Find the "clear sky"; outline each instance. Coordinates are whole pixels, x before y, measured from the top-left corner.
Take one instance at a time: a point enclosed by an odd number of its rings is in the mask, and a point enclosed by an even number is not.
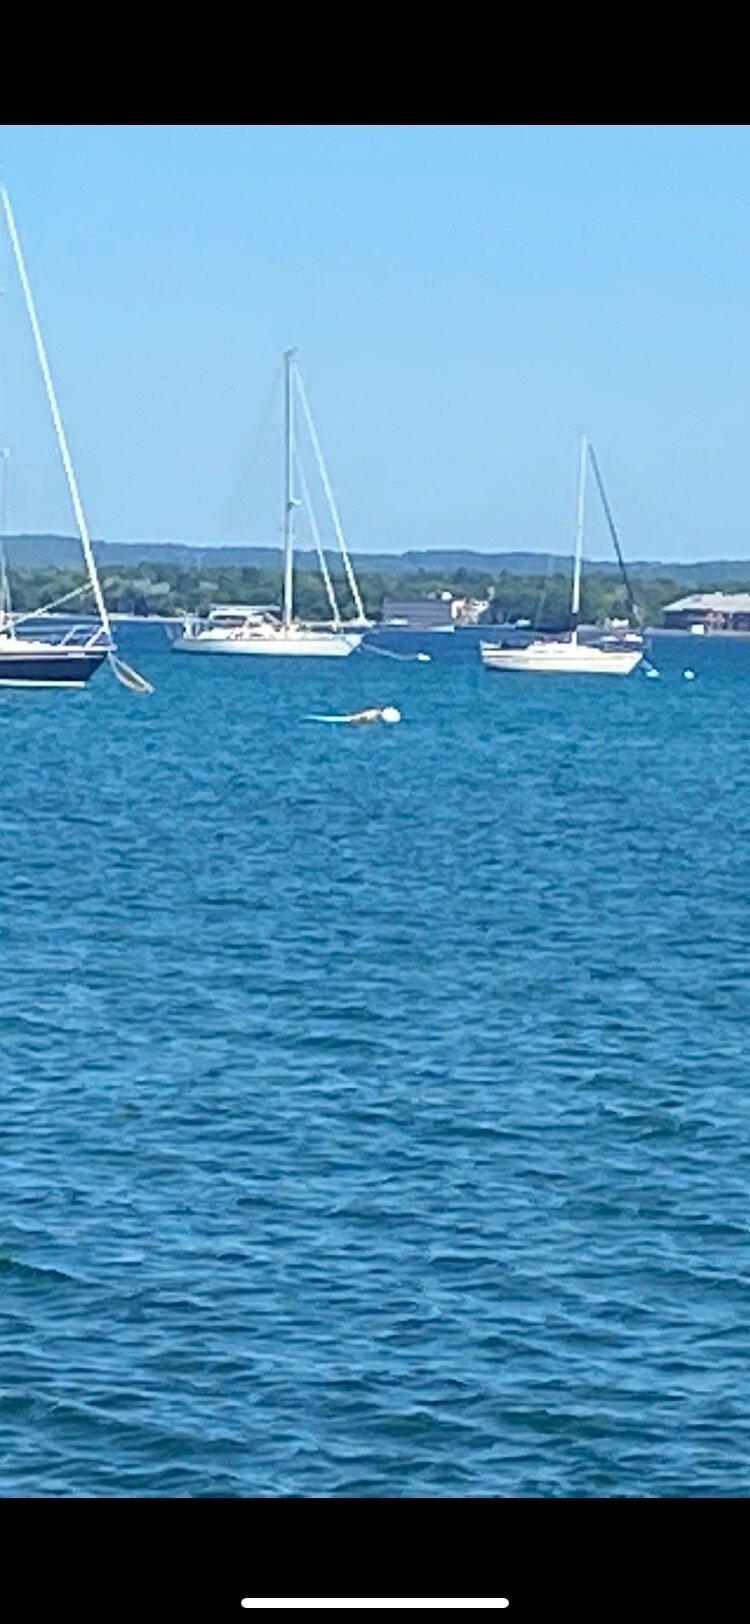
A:
[[[104,538],[278,543],[278,435],[268,416],[281,349],[296,344],[351,547],[379,552],[421,547],[566,549],[570,542],[578,434],[585,428],[596,445],[629,557],[750,557],[750,129],[742,127],[0,127],[0,167],[14,204],[91,527]],[[0,267],[0,441],[12,448],[9,525],[12,530],[72,529],[8,246],[3,239]]]

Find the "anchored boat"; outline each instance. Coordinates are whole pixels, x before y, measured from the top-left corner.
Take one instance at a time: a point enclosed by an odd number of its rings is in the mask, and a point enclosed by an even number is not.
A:
[[[584,435],[581,444],[578,485],[569,635],[566,639],[537,638],[524,646],[510,646],[482,641],[479,648],[485,668],[501,671],[560,672],[628,675],[643,659],[642,640],[605,638],[599,644],[579,641],[579,627],[586,474],[590,463],[594,475],[625,586],[630,613],[637,619],[638,614],[620,543],[606,496],[594,448]]]
[[[276,609],[260,606],[215,605],[205,620],[186,620],[182,632],[172,644],[173,651],[188,653],[239,655],[252,654],[298,655],[340,657],[350,654],[361,641],[363,633],[352,634],[331,630],[325,623],[318,628],[314,624],[280,620]]]
[[[482,661],[488,669],[513,670],[614,674],[628,675],[643,658],[641,650],[604,648],[578,643],[574,632],[569,641],[538,640],[524,648],[509,649],[498,645],[482,643],[481,648]]]
[[[109,619],[95,563],[90,538],[14,218],[7,191],[2,186],[0,196],[27,313],[87,569],[87,582],[46,608],[18,618],[13,611],[4,545],[8,452],[6,447],[2,452],[0,516],[0,686],[81,689],[106,659],[119,680],[133,692],[151,693],[151,685],[117,657]],[[92,592],[100,622],[91,634],[90,627],[72,627],[59,636],[37,637],[27,631],[31,621],[79,595],[84,591]]]
[[[359,646],[368,624],[325,463],[294,350],[284,352],[284,425],[283,598],[281,610],[274,606],[215,605],[205,622],[186,619],[182,633],[172,644],[174,653],[295,657],[345,657]],[[347,621],[342,620],[302,463],[297,455],[295,413],[296,405],[301,407],[337,540],[347,582],[355,609],[355,617]],[[299,620],[294,613],[294,512],[304,504],[331,613],[331,622],[312,623]]]

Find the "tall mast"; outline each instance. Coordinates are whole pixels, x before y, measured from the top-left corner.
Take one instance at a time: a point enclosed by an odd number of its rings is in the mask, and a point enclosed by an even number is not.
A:
[[[150,693],[154,690],[148,681],[115,655],[110,622],[96,566],[90,537],[54,387],[9,197],[5,188],[0,186],[0,195],[41,373],[49,406],[91,587],[101,626],[109,645],[107,656],[112,672],[124,686],[137,693]]]
[[[90,537],[47,359],[45,348],[27,275],[23,256],[7,191],[2,187],[0,193],[38,360],[50,409],[92,590],[101,624],[106,636],[111,642],[111,628],[94,559]]]
[[[578,643],[578,625],[580,613],[580,597],[583,539],[585,512],[585,486],[588,456],[588,441],[585,433],[581,440],[576,511],[573,576],[571,602],[571,642]]]
[[[294,401],[292,383],[292,372],[295,350],[289,349],[284,352],[284,480],[283,525],[284,575],[282,619],[284,626],[289,627],[293,617],[293,511],[296,504],[293,492],[294,478]]]

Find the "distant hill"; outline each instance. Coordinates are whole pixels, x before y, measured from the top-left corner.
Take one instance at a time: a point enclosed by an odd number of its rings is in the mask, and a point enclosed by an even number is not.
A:
[[[393,554],[353,553],[358,569],[390,577],[422,571],[431,575],[461,571],[497,576],[502,570],[514,575],[531,575],[570,571],[570,555],[517,551],[480,552],[475,550],[429,549]],[[241,566],[271,569],[281,566],[280,548],[256,546],[201,547],[179,542],[94,542],[96,557],[103,567],[161,562],[188,568]],[[717,559],[689,563],[646,560],[628,561],[634,576],[650,578],[659,577],[694,586],[750,585],[750,559],[739,561]],[[53,534],[9,536],[5,543],[9,563],[18,567],[77,568],[81,561],[80,545],[75,538]],[[604,575],[618,569],[615,561],[592,561],[589,567]],[[314,551],[300,551],[297,555],[301,568],[316,569]],[[336,553],[327,554],[333,565],[340,561]]]

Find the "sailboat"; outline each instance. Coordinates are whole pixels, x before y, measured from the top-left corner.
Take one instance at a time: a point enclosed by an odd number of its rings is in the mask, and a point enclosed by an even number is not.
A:
[[[346,657],[358,647],[369,624],[364,608],[294,349],[284,351],[283,590],[281,610],[272,605],[214,605],[205,622],[186,620],[182,633],[172,644],[174,652],[237,655]],[[346,579],[355,609],[355,617],[347,621],[342,619],[302,464],[297,454],[295,408],[301,406],[342,559]],[[294,513],[304,503],[331,612],[331,620],[317,624],[300,620],[294,613]]]
[[[593,445],[584,434],[581,442],[577,499],[570,615],[570,635],[565,639],[537,638],[526,645],[513,647],[481,641],[480,648],[482,662],[488,669],[502,671],[566,672],[628,675],[644,658],[640,642],[625,641],[619,646],[584,643],[579,640],[579,625],[585,505],[586,474],[590,463],[594,475],[627,593],[629,610],[637,618],[637,611],[619,540],[607,499]]]
[[[5,188],[0,186],[0,200],[7,227],[73,509],[87,571],[87,584],[40,610],[18,617],[13,611],[5,552],[2,542],[5,526],[5,495],[9,453],[7,447],[2,449],[2,495],[0,521],[0,686],[81,689],[106,660],[118,679],[134,693],[152,693],[152,685],[118,658],[95,561],[91,541],[50,370],[10,200]],[[82,589],[92,592],[99,620],[92,633],[89,625],[70,628],[60,635],[37,638],[28,634],[29,622],[81,594]]]

